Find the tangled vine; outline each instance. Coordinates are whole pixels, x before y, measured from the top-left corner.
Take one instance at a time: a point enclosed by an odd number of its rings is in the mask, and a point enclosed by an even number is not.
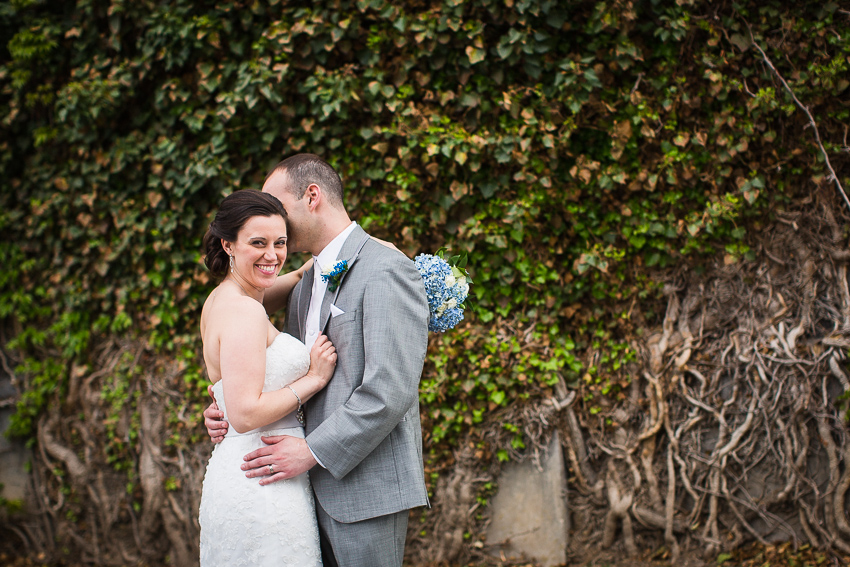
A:
[[[847,278],[847,220],[834,199],[824,198],[822,191],[818,203],[805,211],[779,214],[773,226],[762,234],[758,261],[722,265],[704,275],[684,275],[666,286],[667,308],[662,327],[636,343],[642,361],[634,367],[628,398],[593,417],[568,406],[558,423],[572,469],[573,510],[587,527],[575,534],[585,544],[601,533],[603,548],[620,542],[630,554],[639,551],[638,538],[652,534],[663,539],[674,565],[684,547],[700,546],[708,556],[733,548],[747,540],[804,543],[850,556],[850,525],[847,514],[850,483],[850,438],[847,426],[850,381],[845,358],[850,341],[850,290]]]
[[[60,405],[37,419],[37,443],[32,462],[29,492],[33,497],[30,513],[21,520],[0,522],[0,527],[11,531],[18,550],[37,556],[63,559],[55,548],[55,541],[74,544],[65,550],[76,560],[99,565],[135,564],[169,557],[174,565],[190,565],[197,562],[197,515],[201,482],[210,449],[209,444],[191,444],[167,438],[175,431],[189,432],[197,428],[196,408],[188,405],[184,394],[179,391],[180,366],[164,367],[156,361],[150,348],[144,344],[106,340],[99,349],[96,368],[74,367],[69,374],[71,379]],[[178,423],[165,424],[167,415]]]

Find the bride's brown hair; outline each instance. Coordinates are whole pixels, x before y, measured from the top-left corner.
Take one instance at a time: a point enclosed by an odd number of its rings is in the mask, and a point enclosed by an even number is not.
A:
[[[205,252],[204,262],[213,276],[220,278],[226,276],[229,268],[229,256],[224,250],[221,244],[222,239],[229,242],[235,242],[239,232],[248,220],[257,216],[267,217],[276,216],[282,217],[288,228],[287,215],[283,206],[277,198],[269,194],[254,190],[247,189],[234,192],[221,202],[217,213],[203,239],[203,245]]]

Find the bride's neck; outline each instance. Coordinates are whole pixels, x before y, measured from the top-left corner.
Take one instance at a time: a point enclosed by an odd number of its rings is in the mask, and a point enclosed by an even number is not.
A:
[[[256,288],[246,283],[244,286],[235,275],[228,275],[224,281],[227,282],[232,282],[240,291],[244,295],[252,298],[262,304],[264,294],[264,290]]]

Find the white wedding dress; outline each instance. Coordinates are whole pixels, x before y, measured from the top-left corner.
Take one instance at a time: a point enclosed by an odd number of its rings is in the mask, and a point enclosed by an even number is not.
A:
[[[322,563],[312,489],[306,473],[295,478],[260,487],[258,478],[247,478],[240,467],[245,455],[265,445],[259,438],[264,435],[289,435],[304,438],[304,432],[293,413],[274,423],[243,434],[237,433],[231,426],[224,440],[215,447],[206,470],[199,513],[201,531],[200,542],[200,567],[246,566],[257,567],[320,567]],[[280,333],[266,351],[266,374],[263,391],[270,391],[282,388],[305,374],[310,366],[309,353],[305,345],[291,335]],[[221,379],[213,387],[217,403],[227,418]]]

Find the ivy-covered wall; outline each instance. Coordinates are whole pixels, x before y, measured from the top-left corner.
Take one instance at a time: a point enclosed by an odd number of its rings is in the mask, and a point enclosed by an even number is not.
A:
[[[38,430],[52,419],[74,424],[57,439],[71,452],[101,451],[103,461],[126,477],[127,509],[144,508],[139,467],[143,411],[131,409],[153,388],[171,392],[162,414],[166,457],[205,439],[198,420],[207,398],[196,329],[201,302],[212,285],[200,259],[200,240],[217,201],[234,189],[260,187],[266,170],[283,157],[303,150],[321,154],[341,171],[349,209],[366,229],[413,255],[442,247],[469,252],[473,288],[466,319],[454,332],[433,336],[420,393],[431,487],[469,444],[483,467],[518,456],[528,442],[521,423],[500,423],[512,410],[550,398],[563,386],[579,391],[578,409],[591,416],[624,398],[637,355],[630,342],[665,315],[661,287],[678,270],[701,271],[719,259],[728,264],[755,259],[752,247],[776,211],[788,207],[827,180],[824,155],[848,185],[850,14],[836,3],[813,1],[598,0],[294,1],[13,0],[0,3],[0,301],[5,356],[13,361],[20,395],[11,433],[38,445]],[[817,122],[825,150],[816,146],[808,119],[777,80],[753,42],[762,47]],[[66,470],[56,465],[47,493],[67,492],[61,508],[72,516],[82,509]],[[84,420],[91,406],[72,403],[82,383],[94,388],[99,424]],[[95,429],[103,442],[96,450],[75,427]],[[480,433],[493,424],[503,433],[496,441]]]

